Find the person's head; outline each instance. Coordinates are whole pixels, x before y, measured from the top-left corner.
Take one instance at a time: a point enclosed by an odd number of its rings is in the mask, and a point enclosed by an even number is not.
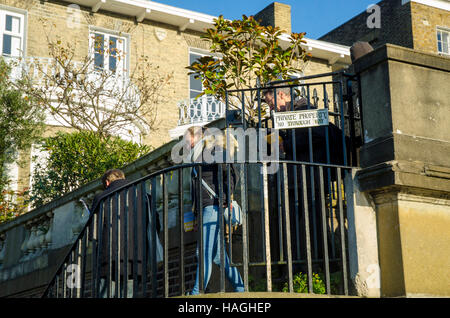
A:
[[[121,170],[117,169],[111,169],[107,171],[106,171],[102,177],[102,182],[104,189],[108,188],[111,183],[117,180],[124,179],[125,179],[125,175],[124,174]]]
[[[193,127],[189,127],[185,133],[184,138],[189,148],[194,148],[195,144],[202,138],[203,134],[203,128],[198,126],[191,126]]]
[[[288,87],[283,87],[285,88],[280,88],[276,89],[276,104],[277,108],[276,111],[280,111],[285,110],[291,101],[291,97],[290,88]],[[273,110],[275,106],[275,89],[273,88],[269,88],[264,91],[264,98],[265,102],[269,105],[271,110]]]

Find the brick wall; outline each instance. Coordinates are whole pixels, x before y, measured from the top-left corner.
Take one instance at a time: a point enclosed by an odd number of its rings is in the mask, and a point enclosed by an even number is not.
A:
[[[267,26],[269,25],[279,27],[288,33],[291,33],[291,6],[282,3],[274,2],[268,6],[255,15],[255,20],[261,20],[261,25]]]
[[[450,12],[417,3],[411,3],[412,19],[412,28],[414,40],[414,49],[431,53],[437,53],[437,27],[445,27],[450,30]]]
[[[411,28],[411,22],[410,3],[402,5],[400,0],[385,0],[377,3],[380,8],[380,12],[381,28],[369,28],[367,22],[374,12],[369,10],[369,12],[364,11],[350,20],[321,37],[320,40],[351,46],[354,43],[358,41],[367,41],[375,48],[379,47],[387,43],[395,44],[406,47],[413,48],[413,44]]]
[[[378,3],[381,9],[381,29],[371,29],[367,27],[367,20],[372,13],[365,11],[320,38],[322,40],[350,46],[357,41],[367,41],[375,48],[379,47],[387,43],[394,44],[430,53],[437,53],[437,45],[436,30],[437,26],[450,28],[450,13],[444,10],[421,4],[414,2],[409,2],[403,5],[401,4],[401,0],[385,0]]]

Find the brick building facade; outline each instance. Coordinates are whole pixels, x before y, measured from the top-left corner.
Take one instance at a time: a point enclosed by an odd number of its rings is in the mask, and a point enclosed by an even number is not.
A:
[[[319,40],[350,46],[357,41],[364,41],[368,42],[375,48],[379,47],[387,43],[393,44],[425,52],[450,56],[449,46],[448,42],[450,31],[450,1],[444,0],[384,0],[377,3],[375,7],[370,8],[333,30],[322,36]]]
[[[13,0],[0,0],[0,53],[7,58],[49,58],[48,44],[44,35],[44,23],[51,27],[52,35],[61,37],[63,41],[70,41],[76,48],[76,58],[82,59],[91,53],[89,43],[93,33],[99,33],[107,39],[120,38],[125,54],[124,69],[134,65],[138,57],[142,55],[148,56],[152,64],[159,67],[161,71],[173,75],[172,79],[163,92],[165,103],[157,106],[157,126],[147,134],[140,136],[140,141],[156,148],[168,142],[174,137],[171,131],[175,131],[179,135],[181,130],[177,129],[180,125],[179,104],[181,100],[191,101],[192,96],[198,93],[194,86],[199,84],[189,77],[187,67],[191,61],[200,55],[208,54],[208,43],[200,38],[206,29],[213,26],[213,16],[157,3],[153,1],[132,0],[54,0],[50,1],[28,0],[21,1]],[[313,57],[304,70],[305,75],[324,73],[350,64],[349,47],[308,39],[305,47]],[[278,25],[290,31],[290,6],[276,3],[263,11],[271,17],[267,23],[274,25]],[[14,187],[18,190],[25,188],[29,183],[29,166],[21,167],[14,164],[10,171]],[[60,130],[69,129],[50,120],[46,135],[51,135]],[[30,158],[30,153],[21,156]]]

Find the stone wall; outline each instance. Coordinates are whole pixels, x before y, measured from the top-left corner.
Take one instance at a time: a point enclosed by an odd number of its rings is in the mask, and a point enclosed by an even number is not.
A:
[[[361,186],[358,179],[357,171],[353,171],[352,173],[347,175],[345,180],[347,192],[346,196],[348,204],[347,212],[348,224],[348,238],[349,272],[354,294],[364,297],[380,297],[380,265],[378,255],[376,211],[373,200],[365,193],[361,190]]]
[[[360,75],[363,105],[363,119],[365,142],[361,149],[361,171],[357,172],[361,190],[374,202],[376,213],[381,285],[381,296],[450,296],[450,290],[450,242],[450,167],[448,159],[450,155],[450,127],[447,122],[450,112],[450,92],[447,88],[450,77],[450,62],[447,58],[395,46],[387,45],[372,52],[355,62],[355,71]]]

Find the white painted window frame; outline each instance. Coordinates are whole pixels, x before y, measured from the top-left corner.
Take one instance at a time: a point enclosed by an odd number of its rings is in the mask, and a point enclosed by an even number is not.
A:
[[[27,17],[27,11],[3,5],[0,4],[0,55],[8,57],[22,57],[26,56]],[[3,38],[5,34],[14,37],[20,38],[20,51],[17,55],[11,52],[11,54],[3,54]],[[11,31],[6,31],[6,16],[8,15],[19,19],[20,23],[20,29],[18,33]]]
[[[191,54],[193,54],[198,55],[202,57],[207,56],[215,56],[210,52],[209,51],[191,47],[190,49],[189,47],[188,61],[188,65],[191,65],[190,60],[191,62]],[[191,93],[193,90],[192,88],[191,90],[190,76],[194,76],[193,75],[189,75],[188,91],[188,95],[190,99],[191,97]],[[202,91],[204,90],[203,83],[202,85]],[[197,90],[194,91],[197,92]]]
[[[436,47],[438,54],[449,56],[450,56],[450,28],[439,26],[437,26],[436,29]],[[444,42],[442,37],[442,33],[446,33],[448,35],[447,42],[447,52],[444,52],[443,49]],[[441,42],[442,46],[442,51],[439,51],[439,42]],[[438,34],[441,33],[441,41],[438,40]]]
[[[112,37],[117,38],[123,42],[118,44],[120,44],[119,49],[124,53],[124,57],[120,62],[117,58],[116,63],[117,63],[116,70],[117,75],[124,76],[128,76],[129,72],[130,56],[130,37],[128,34],[102,28],[94,26],[89,26],[89,55],[93,58],[95,64],[95,35],[100,34],[104,36],[104,48],[109,47],[109,39]],[[103,67],[105,70],[109,70],[109,53],[104,52],[104,62]]]

